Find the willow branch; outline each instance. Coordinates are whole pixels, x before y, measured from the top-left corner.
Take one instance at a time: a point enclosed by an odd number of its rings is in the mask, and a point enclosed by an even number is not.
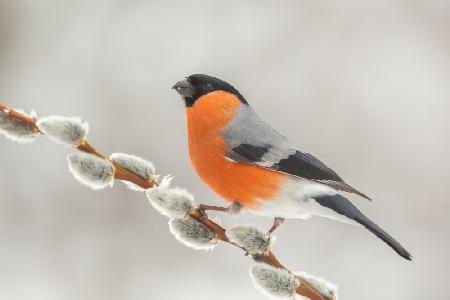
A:
[[[116,162],[108,159],[103,153],[98,150],[86,140],[83,140],[81,144],[76,147],[77,150],[94,155],[100,158],[110,161],[115,168],[114,179],[130,182],[146,190],[158,186],[156,180],[146,181],[132,172],[126,169]],[[248,253],[246,249],[230,241],[226,234],[226,229],[221,226],[210,219],[199,209],[195,209],[189,212],[189,216],[206,226],[217,235],[218,239],[224,242],[239,248]],[[44,134],[38,127],[36,124],[37,120],[8,107],[0,103],[0,111],[7,113],[12,117],[20,120],[30,125],[36,133]],[[273,267],[285,270],[292,274],[295,274],[288,270],[277,258],[270,249],[267,253],[261,254],[256,254],[252,255],[253,259],[258,262],[264,263]],[[307,283],[299,278],[300,285],[296,289],[297,294],[307,297],[312,300],[332,300],[322,295]]]
[[[131,182],[145,189],[148,189],[154,187],[156,183],[143,180],[142,178],[124,168],[116,162],[111,161],[115,168],[115,179]],[[43,134],[36,124],[37,120],[27,116],[0,103],[0,110],[4,112],[9,114],[10,116],[25,122],[32,126],[35,132]],[[83,152],[89,153],[101,158],[108,160],[108,158],[94,147],[86,140],[76,148]]]

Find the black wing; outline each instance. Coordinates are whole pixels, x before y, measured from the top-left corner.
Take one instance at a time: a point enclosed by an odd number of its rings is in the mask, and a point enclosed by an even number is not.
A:
[[[298,150],[294,150],[278,161],[271,161],[264,158],[267,157],[280,157],[280,153],[284,152],[286,149],[277,149],[275,145],[256,146],[249,144],[241,144],[236,147],[231,149],[227,154],[228,158],[238,162],[242,162],[249,163],[295,176],[325,184],[338,190],[357,194],[367,199],[371,200],[369,197],[355,189],[343,181],[341,177],[331,169],[311,154],[302,152]],[[269,153],[274,153],[277,155],[265,155]]]

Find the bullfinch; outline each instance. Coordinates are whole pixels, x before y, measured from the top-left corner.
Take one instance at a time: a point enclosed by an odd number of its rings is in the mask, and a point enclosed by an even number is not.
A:
[[[346,183],[336,172],[309,153],[302,151],[262,119],[252,108],[240,92],[228,83],[215,77],[202,74],[194,74],[176,83],[173,87],[184,100],[187,118],[189,153],[190,159],[199,177],[215,192],[230,203],[230,207],[202,206],[206,210],[220,210],[236,213],[242,208],[259,215],[273,217],[275,222],[269,232],[270,234],[288,218],[298,218],[305,219],[314,215],[363,226],[382,240],[405,259],[411,260],[411,254],[389,234],[367,217],[341,193],[344,192],[353,193],[370,200],[367,196]]]

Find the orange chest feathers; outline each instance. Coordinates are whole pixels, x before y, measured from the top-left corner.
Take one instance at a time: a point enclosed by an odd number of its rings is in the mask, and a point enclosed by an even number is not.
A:
[[[227,159],[225,155],[228,149],[222,138],[223,129],[230,123],[236,114],[241,104],[238,98],[232,94],[220,91],[216,91],[198,99],[192,107],[187,108],[187,118],[189,149],[189,153],[192,164],[200,178],[213,190],[222,197],[229,201],[236,201],[244,206],[255,208],[258,200],[271,200],[277,193],[280,186],[285,179],[285,175],[272,171],[248,164],[234,162]]]

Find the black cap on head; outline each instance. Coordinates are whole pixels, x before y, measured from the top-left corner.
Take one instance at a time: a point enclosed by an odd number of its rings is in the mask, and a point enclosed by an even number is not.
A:
[[[233,94],[237,96],[242,103],[248,104],[242,95],[232,86],[226,82],[215,77],[203,74],[195,74],[188,77],[184,80],[177,82],[173,87],[184,99],[187,107],[192,106],[198,98],[212,92],[217,91],[225,91]]]

